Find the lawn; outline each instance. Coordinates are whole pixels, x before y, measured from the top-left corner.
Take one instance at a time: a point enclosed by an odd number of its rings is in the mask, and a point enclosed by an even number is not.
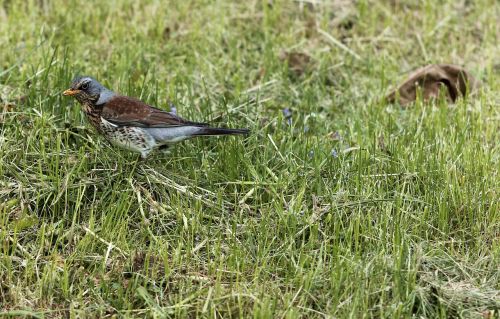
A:
[[[443,0],[221,1],[130,1],[0,0],[0,317],[75,318],[131,317],[289,318],[498,318],[500,310],[500,77],[500,7],[496,0]],[[191,120],[251,130],[250,137],[197,138],[177,145],[170,155],[155,152],[145,161],[138,161],[138,155],[111,146],[92,129],[75,100],[61,95],[75,75],[92,75],[109,88],[169,111],[174,104],[178,115]],[[416,68],[431,63],[451,63],[463,66],[483,84],[477,93],[450,103],[444,98],[425,102],[420,98],[406,107],[389,103],[383,98]]]

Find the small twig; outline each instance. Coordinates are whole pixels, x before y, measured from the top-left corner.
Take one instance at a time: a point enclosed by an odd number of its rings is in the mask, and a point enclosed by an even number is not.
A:
[[[331,42],[335,45],[342,49],[358,60],[361,60],[361,57],[352,50],[335,38],[325,31],[319,28],[318,27],[317,31],[324,36]]]
[[[128,257],[128,253],[125,252],[117,246],[112,243],[105,240],[98,235],[94,232],[85,226],[81,226],[83,230],[87,233],[91,235],[103,243],[109,246],[108,247],[108,248],[105,259],[105,264],[111,250],[114,249],[121,253],[124,257]]]
[[[272,85],[278,81],[275,79],[273,79],[269,81],[261,84],[259,84],[255,86],[250,88],[243,92],[244,94],[248,94],[253,92],[255,91],[259,91],[263,88]]]
[[[285,161],[285,158],[284,157],[279,150],[272,137],[269,133],[268,136],[268,137],[278,154],[283,161]]]
[[[300,287],[296,293],[295,294],[292,300],[289,304],[288,306],[281,317],[281,319],[283,319],[287,316],[286,315],[295,302],[296,300],[303,288],[303,286],[300,286]]]
[[[20,243],[16,241],[16,246],[25,256],[33,258],[30,254]],[[8,234],[7,233],[7,237],[9,241],[13,243],[14,241],[14,239]]]

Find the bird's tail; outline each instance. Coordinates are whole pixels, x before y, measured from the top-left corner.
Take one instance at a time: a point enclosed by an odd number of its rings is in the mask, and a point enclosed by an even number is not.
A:
[[[224,135],[247,135],[250,133],[249,129],[237,129],[223,128],[203,127],[200,131],[195,134],[195,135],[200,136],[205,136]]]

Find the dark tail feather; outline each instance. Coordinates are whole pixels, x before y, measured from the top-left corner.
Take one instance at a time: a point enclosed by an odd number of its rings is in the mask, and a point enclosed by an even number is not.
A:
[[[224,135],[248,135],[250,131],[248,130],[250,129],[238,129],[220,128],[204,127],[201,131],[196,134],[196,135],[203,136]]]

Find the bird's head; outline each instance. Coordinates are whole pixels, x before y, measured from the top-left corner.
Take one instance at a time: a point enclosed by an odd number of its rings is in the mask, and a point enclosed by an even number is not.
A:
[[[78,100],[82,104],[89,103],[93,105],[98,105],[106,103],[114,94],[114,93],[106,88],[95,79],[91,77],[87,76],[79,76],[74,79],[71,84],[70,88],[64,91],[62,95],[68,96],[72,96]]]

